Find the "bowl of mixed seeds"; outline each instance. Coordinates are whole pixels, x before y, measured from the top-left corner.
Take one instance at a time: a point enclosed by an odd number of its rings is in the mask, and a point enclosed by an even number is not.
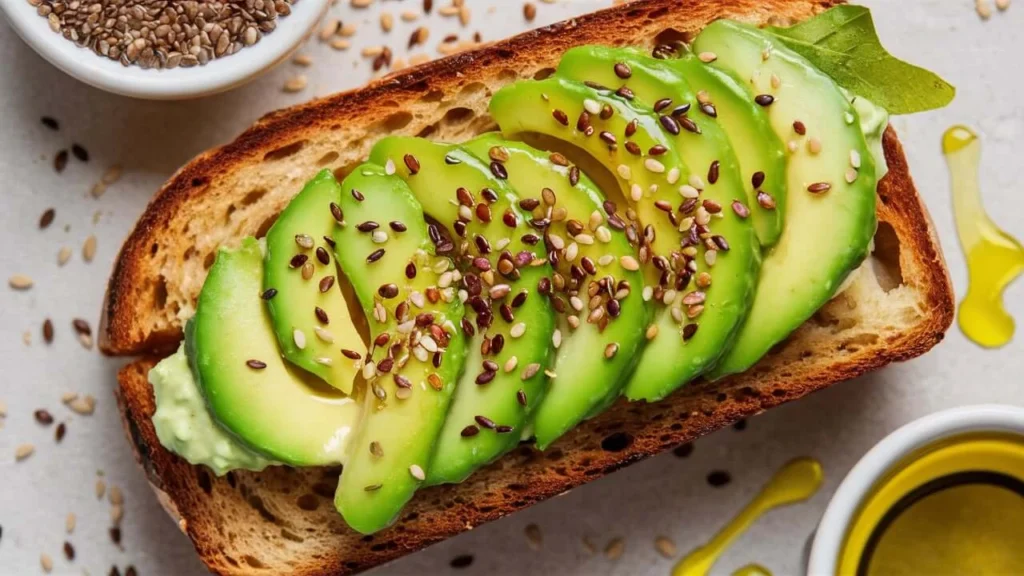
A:
[[[134,97],[165,100],[191,98],[221,92],[248,81],[290,55],[312,31],[329,6],[331,0],[2,0],[0,6],[19,35],[44,58],[73,77],[103,90]]]

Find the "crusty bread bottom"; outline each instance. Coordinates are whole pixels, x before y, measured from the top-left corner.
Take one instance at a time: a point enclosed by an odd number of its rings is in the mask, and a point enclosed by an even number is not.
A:
[[[147,358],[131,363],[120,372],[118,398],[126,429],[148,478],[208,566],[216,572],[227,574],[279,573],[320,574],[346,573],[369,568],[565,491],[617,469],[777,405],[892,362],[920,355],[939,342],[952,320],[953,306],[949,282],[925,213],[915,193],[898,140],[890,128],[884,138],[890,173],[879,186],[878,225],[873,256],[858,270],[852,284],[749,372],[714,383],[693,384],[657,404],[619,402],[605,413],[581,425],[543,453],[525,445],[458,485],[432,488],[419,493],[393,528],[366,538],[348,529],[331,505],[338,470],[275,468],[259,473],[235,472],[219,479],[167,452],[158,442],[151,420],[155,405],[146,375],[157,359]]]
[[[156,196],[122,250],[109,285],[101,338],[104,351],[113,354],[153,353],[121,370],[117,394],[125,428],[149,480],[211,571],[227,574],[340,574],[369,568],[560,493],[626,465],[785,402],[884,365],[920,355],[941,340],[953,317],[953,300],[945,266],[926,213],[915,191],[899,141],[891,127],[883,137],[889,171],[878,187],[878,229],[871,258],[859,269],[851,285],[748,372],[714,383],[692,383],[658,404],[620,402],[567,435],[544,453],[525,445],[458,485],[420,491],[393,528],[365,538],[348,529],[331,505],[338,470],[274,468],[260,473],[235,472],[219,479],[167,452],[158,442],[151,420],[155,405],[146,374],[156,361],[179,342],[181,319],[192,306],[216,247],[264,229],[318,166],[334,166],[341,173],[358,161],[381,133],[401,133],[460,140],[494,127],[485,110],[489,93],[516,78],[544,75],[568,46],[589,43],[645,45],[690,34],[719,16],[758,22],[801,19],[835,3],[830,0],[647,0],[599,13],[417,68],[356,91],[269,115],[229,146],[203,154],[179,172]]]

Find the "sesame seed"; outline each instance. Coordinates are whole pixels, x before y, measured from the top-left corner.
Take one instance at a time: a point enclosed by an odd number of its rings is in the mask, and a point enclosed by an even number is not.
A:
[[[716,263],[717,259],[717,250],[707,250],[704,255],[705,262],[708,266],[712,266]]]
[[[706,51],[701,53],[697,56],[701,61],[705,63],[709,63],[713,62],[717,59],[717,55],[713,52]]]
[[[757,200],[759,205],[763,208],[768,210],[772,210],[776,208],[776,203],[773,197],[769,194],[762,191],[759,191],[757,195]]]
[[[670,134],[675,135],[680,134],[680,122],[678,122],[671,116],[662,115],[658,118],[661,124]],[[683,119],[684,120],[689,121],[688,117]]]
[[[630,189],[630,197],[633,202],[639,202],[643,197],[643,190],[639,184],[633,184]]]
[[[665,166],[659,161],[652,158],[648,158],[644,161],[644,165],[646,169],[654,173],[663,173],[665,170]]]
[[[685,326],[682,333],[683,339],[685,341],[691,340],[696,333],[698,328],[698,324],[694,323],[690,323]]]
[[[415,175],[419,172],[420,168],[420,164],[418,160],[413,155],[409,154],[404,154],[403,161],[409,171],[410,175]],[[393,162],[392,164],[392,171],[393,169]]]
[[[386,175],[394,175],[396,172],[396,166],[393,160],[389,158],[385,164],[385,171]]]
[[[625,180],[631,180],[631,171],[630,167],[624,164],[617,165],[617,173],[619,177]]]
[[[298,329],[293,329],[293,340],[297,348],[301,350],[305,349],[306,343],[306,339],[305,335],[302,331]]]
[[[816,137],[812,137],[808,139],[807,144],[808,151],[813,155],[816,155],[820,153],[822,149],[822,144],[820,140]]]
[[[619,349],[619,345],[613,342],[608,344],[605,348],[604,353],[605,359],[612,359],[617,353]]]
[[[794,132],[801,136],[806,134],[806,127],[804,123],[798,120],[793,122],[793,128]]]
[[[770,78],[770,84],[772,88],[777,89],[782,85],[781,79],[778,75],[773,73]]]
[[[858,178],[858,174],[857,170],[853,168],[848,168],[845,174],[845,178],[846,182],[851,184],[855,182]]]
[[[683,184],[679,189],[680,194],[685,198],[690,199],[695,199],[699,197],[699,191],[694,187],[688,184]]]
[[[743,203],[738,200],[734,200],[731,205],[732,209],[736,215],[742,219],[748,218],[750,214],[749,210]]]
[[[831,184],[824,182],[818,182],[812,184],[807,187],[807,191],[816,194],[821,194],[826,192],[831,189]]]
[[[553,118],[559,123],[564,126],[568,126],[568,117],[564,111],[558,109],[554,109],[552,113]]]
[[[619,78],[623,79],[627,79],[631,77],[631,70],[629,66],[624,63],[620,62],[615,64],[613,68],[615,73]]]
[[[850,164],[852,168],[857,169],[861,168],[861,156],[859,152],[854,149],[850,149]]]
[[[601,109],[601,105],[597,101],[588,98],[583,100],[583,104],[584,108],[588,113],[596,115],[600,113]]]
[[[536,363],[531,363],[525,367],[521,375],[521,379],[525,381],[531,378],[537,374],[540,369],[540,364]]]
[[[246,361],[246,365],[251,368],[255,370],[261,370],[267,367],[266,363],[256,359],[250,359]]]
[[[674,185],[679,179],[681,174],[679,169],[676,167],[672,167],[668,172],[666,176],[666,180],[670,185]]]
[[[767,107],[773,104],[775,100],[774,96],[767,94],[762,94],[755,96],[755,103],[763,107]]]
[[[519,388],[516,395],[518,403],[523,406],[527,406],[527,397],[525,391]]]
[[[32,444],[20,444],[15,450],[15,455],[16,461],[22,461],[26,459],[31,456],[34,452],[35,448]]]
[[[509,335],[513,338],[517,338],[522,337],[526,330],[526,324],[521,322],[514,325],[510,330]]]
[[[645,332],[645,336],[647,340],[652,340],[658,335],[659,329],[656,324],[650,324]]]
[[[518,363],[517,357],[513,355],[504,363],[503,369],[506,373],[511,372],[515,369]]]
[[[629,271],[634,271],[639,270],[639,264],[635,258],[629,255],[625,255],[620,258],[620,265],[625,269]]]
[[[787,144],[787,148],[791,153],[795,153],[798,149],[799,145],[797,141],[793,140],[790,140]]]

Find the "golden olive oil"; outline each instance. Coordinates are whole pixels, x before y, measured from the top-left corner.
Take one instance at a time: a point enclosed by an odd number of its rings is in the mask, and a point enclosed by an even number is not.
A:
[[[964,335],[983,347],[998,347],[1007,344],[1012,338],[1014,331],[1014,320],[1003,307],[1002,292],[1024,269],[1024,247],[1014,238],[999,228],[983,210],[978,177],[980,154],[980,141],[970,129],[963,126],[954,126],[945,132],[942,143],[951,177],[956,225],[961,246],[965,254],[969,275],[968,293],[959,305],[958,323]]]
[[[899,576],[971,574],[1024,574],[1024,442],[1020,437],[1004,435],[971,435],[949,439],[911,455],[900,463],[872,488],[850,526],[840,555],[839,574],[863,576]]]
[[[801,458],[792,461],[781,468],[750,503],[709,541],[691,552],[679,561],[673,570],[672,576],[704,576],[734,540],[750,527],[763,514],[775,508],[807,500],[818,490],[823,480],[823,472],[819,462],[809,458]],[[771,575],[766,569],[754,563],[741,568],[736,572],[742,576]]]

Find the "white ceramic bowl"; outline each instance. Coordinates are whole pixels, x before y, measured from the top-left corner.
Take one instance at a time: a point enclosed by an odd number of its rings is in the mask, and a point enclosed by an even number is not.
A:
[[[868,452],[855,466],[842,482],[828,506],[814,537],[810,552],[807,574],[814,576],[836,575],[840,553],[848,530],[869,491],[891,468],[912,452],[943,439],[972,432],[1003,432],[1024,436],[1024,408],[1001,405],[978,405],[947,410],[924,417],[900,428],[888,436]]]
[[[290,55],[303,41],[313,29],[330,4],[330,0],[299,0],[292,5],[290,15],[278,18],[276,29],[262,37],[256,44],[242,49],[232,55],[211,61],[204,66],[166,70],[144,69],[138,66],[123,66],[120,62],[95,54],[91,49],[82,48],[50,29],[47,19],[39,16],[34,7],[24,0],[0,0],[0,7],[17,33],[41,56],[68,74],[95,87],[114,93],[140,98],[160,100],[186,99],[217,93],[245,83]]]

